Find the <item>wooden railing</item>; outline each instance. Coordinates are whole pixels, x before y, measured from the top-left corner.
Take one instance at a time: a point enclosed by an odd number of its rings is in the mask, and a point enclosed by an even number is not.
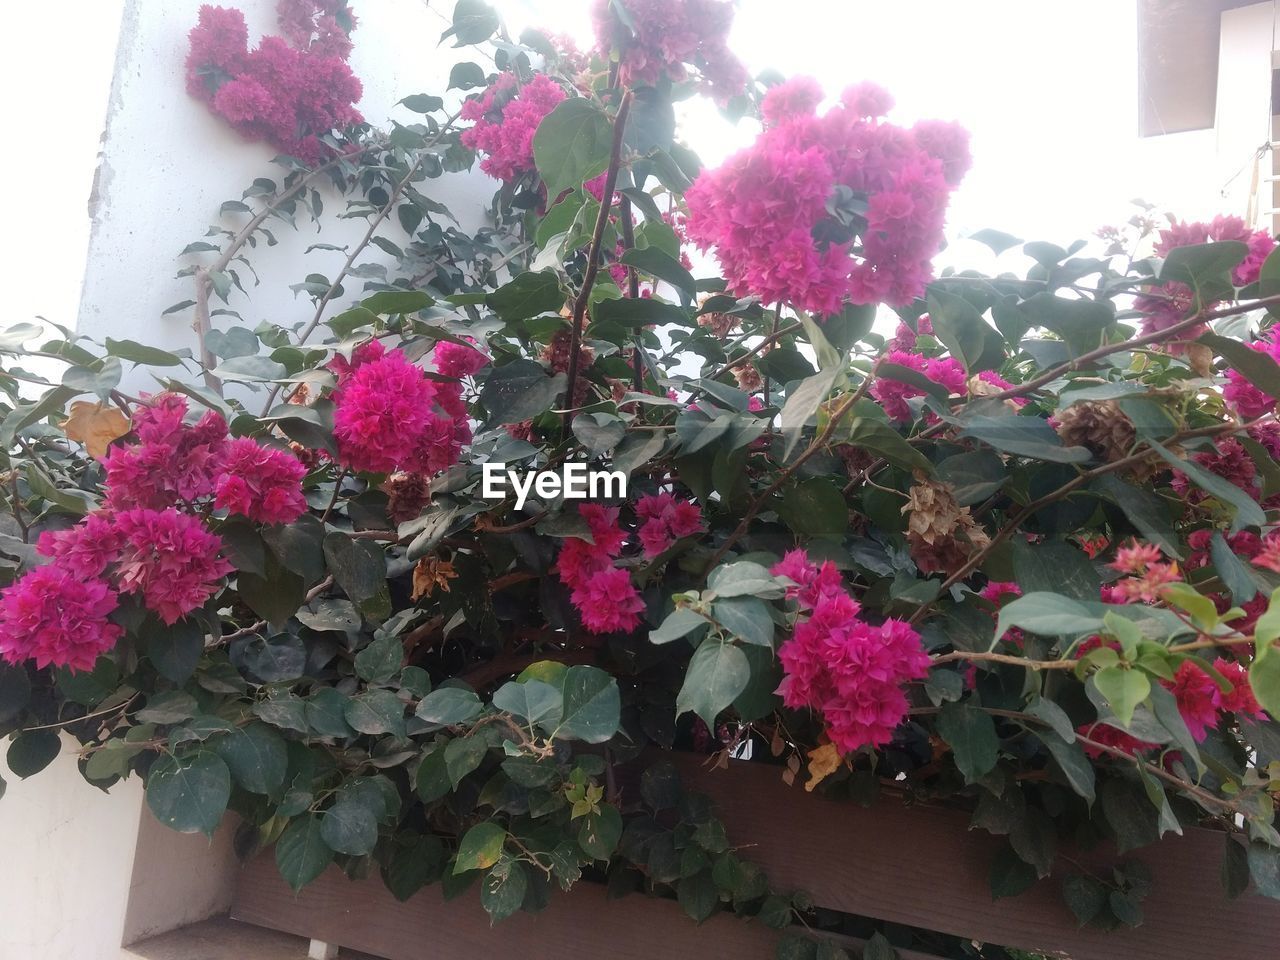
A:
[[[1019,897],[992,902],[987,874],[1002,840],[969,828],[965,812],[883,798],[870,808],[831,801],[782,783],[776,767],[735,761],[722,770],[706,770],[692,757],[676,757],[688,787],[710,794],[741,856],[762,866],[776,890],[804,889],[821,907],[997,944],[1084,960],[1260,960],[1273,957],[1280,940],[1280,903],[1248,892],[1232,902],[1224,898],[1217,875],[1227,837],[1218,832],[1194,829],[1129,854],[1151,867],[1155,885],[1143,904],[1142,927],[1108,932],[1080,927],[1060,897],[1061,876],[1079,868],[1066,865]],[[234,918],[397,960],[560,960],[592,955],[617,960],[771,960],[779,934],[760,924],[718,914],[698,927],[673,902],[636,895],[608,901],[604,888],[583,882],[535,916],[519,914],[491,928],[474,892],[445,904],[437,887],[427,888],[405,904],[397,903],[378,878],[352,883],[335,868],[294,897],[268,856],[245,867],[231,914]],[[1105,849],[1071,856],[1075,862],[1106,873],[1118,858]],[[900,952],[904,960],[929,960],[924,954]]]

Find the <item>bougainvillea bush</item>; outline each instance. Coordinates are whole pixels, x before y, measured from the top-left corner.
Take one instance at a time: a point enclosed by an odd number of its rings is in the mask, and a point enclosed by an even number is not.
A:
[[[970,165],[965,131],[950,123],[895,123],[889,94],[868,82],[830,92],[801,77],[765,88],[726,49],[730,9],[716,0],[601,0],[593,51],[530,32],[513,44],[484,3],[462,0],[447,36],[491,50],[499,72],[461,63],[446,94],[407,97],[421,121],[389,130],[295,125],[307,147],[223,207],[217,224],[182,253],[192,297],[171,308],[197,330],[189,354],[15,326],[3,334],[4,590],[0,594],[0,714],[12,773],[25,778],[51,762],[64,732],[80,742],[83,776],[100,787],[140,775],[155,815],[177,830],[209,833],[233,810],[246,851],[267,847],[295,889],[335,863],[354,876],[377,871],[400,898],[438,880],[451,895],[474,883],[493,918],[540,909],[587,870],[620,891],[673,892],[695,920],[725,908],[783,927],[803,908],[737,852],[704,799],[682,790],[667,751],[743,755],[833,797],[870,803],[879,784],[973,810],[973,825],[1009,839],[991,872],[993,894],[1010,897],[1052,871],[1082,923],[1140,923],[1141,847],[1199,823],[1224,833],[1226,893],[1280,894],[1280,835],[1274,827],[1280,708],[1280,538],[1279,261],[1272,238],[1229,216],[1194,224],[1143,213],[1095,254],[985,231],[974,238],[1028,266],[1023,275],[933,274],[949,198]],[[338,273],[299,269],[296,315],[273,323],[254,316],[248,264],[273,231],[325,218],[327,208],[368,223],[362,243],[313,247]],[[191,43],[227,75],[193,67],[191,93],[223,113],[257,68],[233,12],[206,10]],[[753,143],[710,170],[675,138],[673,100],[705,95],[759,126]],[[625,475],[626,496],[484,495],[484,465],[523,475],[572,463]],[[490,227],[466,234],[434,195],[441,180],[472,167],[495,183]],[[341,61],[347,50],[324,17],[287,29],[296,54]],[[1055,864],[1055,849],[1109,844],[1124,864],[1110,880]]]

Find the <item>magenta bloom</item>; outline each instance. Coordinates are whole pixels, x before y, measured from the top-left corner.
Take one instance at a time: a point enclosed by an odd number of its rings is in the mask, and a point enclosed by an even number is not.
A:
[[[101,576],[109,564],[117,560],[124,543],[122,536],[114,525],[108,512],[100,511],[90,514],[74,527],[60,531],[46,531],[39,537],[38,550],[44,555],[59,560],[62,567],[78,577],[87,580]]]
[[[540,123],[565,97],[565,91],[547,75],[539,74],[521,87],[515,73],[504,70],[480,97],[467,100],[462,106],[461,119],[474,121],[473,126],[461,134],[462,145],[485,155],[480,164],[482,170],[496,179],[510,182],[535,169],[532,144],[534,135]]]
[[[1222,705],[1222,694],[1213,679],[1193,662],[1185,661],[1179,666],[1173,682],[1162,681],[1163,685],[1174,693],[1179,711],[1193,738],[1198,742],[1205,739],[1208,729],[1217,725],[1219,709]]]
[[[294,455],[264,447],[250,438],[238,438],[227,443],[223,471],[216,484],[215,502],[218,507],[266,524],[290,523],[306,511],[307,506],[300,483],[307,469]]]
[[[283,0],[279,12],[281,25],[289,40],[279,36],[264,37],[253,51],[248,50],[248,31],[240,10],[202,6],[198,25],[190,32],[190,46],[186,62],[188,93],[204,102],[248,140],[262,140],[308,163],[320,162],[330,151],[319,137],[333,130],[346,128],[363,120],[354,104],[362,96],[362,86],[345,60],[352,48],[348,33],[355,23],[343,4],[329,0]],[[347,21],[345,27],[339,22],[338,13]]]
[[[874,626],[859,618],[860,605],[843,590],[829,591],[819,597],[808,619],[797,623],[792,636],[778,649],[784,677],[778,691],[787,707],[815,709],[821,713],[833,744],[843,753],[850,753],[866,746],[879,747],[888,743],[910,707],[902,684],[926,676],[931,663],[922,646],[919,634],[907,622],[891,619]]]
[[[169,509],[161,511],[137,509],[117,513],[114,522],[124,541],[116,576],[121,592],[139,594],[145,606],[154,612],[167,624],[171,624],[206,602],[217,590],[221,579],[233,570],[232,565],[218,555],[222,545],[220,538],[206,530],[198,518]]]
[[[744,90],[750,78],[744,66],[727,48],[726,41],[733,19],[733,5],[723,0],[627,0],[625,24],[610,0],[595,0],[591,9],[599,56],[607,60],[616,52],[619,60],[619,80],[625,86],[655,86],[663,76],[679,82],[689,76],[688,66],[695,68],[701,76],[701,84],[721,105]]]
[[[147,508],[157,510],[181,503],[187,503],[212,495],[226,444],[227,430],[225,422],[216,412],[209,411],[193,426],[186,426],[187,401],[178,395],[167,393],[150,399],[150,406],[140,406],[133,414],[133,427],[141,443],[129,446],[113,445],[102,462],[106,472],[107,506],[113,509]]]
[[[1214,662],[1214,666],[1232,685],[1232,691],[1226,695],[1219,692],[1222,709],[1243,718],[1255,720],[1266,720],[1266,713],[1256,699],[1250,684],[1246,667],[1237,661],[1217,657]]]
[[[33,659],[39,669],[51,665],[78,670],[91,670],[99,656],[108,652],[115,646],[123,632],[122,628],[107,619],[118,605],[117,594],[103,581],[82,576],[61,561],[31,570],[0,594],[0,655],[11,664]]]
[[[788,302],[813,313],[833,314],[844,302],[906,304],[922,293],[932,274],[931,259],[941,245],[948,196],[969,166],[967,133],[951,124],[929,122],[907,130],[879,119],[891,103],[887,94],[870,84],[847,91],[841,104],[818,117],[813,111],[821,94],[810,81],[794,79],[765,98],[767,127],[754,144],[734,155],[720,168],[703,172],[687,193],[689,238],[704,250],[714,248],[733,293],[759,296],[765,303]],[[827,203],[838,195],[837,186],[865,199],[865,227],[860,228],[860,246],[838,233]]]
[[[353,366],[350,373],[341,377],[335,395],[335,432],[342,462],[360,472],[390,473],[400,469],[431,475],[455,463],[463,444],[470,441],[470,429],[458,385],[439,383],[427,379],[422,370],[409,362],[401,351],[395,350]]]
[[[646,558],[657,556],[679,539],[694,535],[703,529],[701,509],[690,501],[677,501],[670,492],[641,497],[636,506],[637,516],[643,521],[638,532]]]
[[[619,508],[607,508],[591,502],[580,506],[579,513],[587,522],[593,542],[574,537],[565,540],[558,559],[557,568],[561,581],[570,589],[570,600],[578,611],[587,630],[593,633],[604,633],[633,630],[639,625],[644,603],[626,570],[614,566],[614,561],[622,551],[625,535],[617,523]]]
[[[432,354],[435,367],[437,372],[447,377],[460,378],[474,374],[484,367],[489,361],[488,357],[477,349],[449,341],[440,341],[435,346]]]

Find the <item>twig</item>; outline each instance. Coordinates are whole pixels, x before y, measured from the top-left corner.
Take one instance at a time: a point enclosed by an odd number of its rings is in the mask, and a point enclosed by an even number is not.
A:
[[[630,107],[632,94],[628,90],[623,96],[614,121],[613,141],[600,206],[589,247],[588,260],[584,273],[581,290],[575,299],[572,313],[569,364],[566,383],[564,425],[566,434],[572,417],[576,384],[579,374],[579,358],[582,330],[589,298],[599,267],[601,247],[611,208],[620,165],[626,122]]]

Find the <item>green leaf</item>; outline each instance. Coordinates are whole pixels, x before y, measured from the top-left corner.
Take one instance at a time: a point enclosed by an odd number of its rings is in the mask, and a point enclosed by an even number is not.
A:
[[[388,888],[399,901],[404,902],[424,886],[440,879],[444,858],[444,846],[437,837],[424,835],[412,835],[398,843],[383,874],[384,880]]]
[[[722,625],[731,636],[747,643],[772,649],[774,634],[774,624],[767,605],[757,597],[742,596],[719,599],[714,603],[712,614],[716,621]]]
[[[667,643],[688,635],[700,628],[708,625],[708,621],[701,615],[688,608],[678,608],[668,615],[657,629],[650,631],[649,637],[651,642],[659,645]]]
[[[525,899],[528,889],[528,875],[524,864],[519,861],[513,861],[491,871],[484,879],[480,894],[481,904],[490,916],[491,925],[509,917],[519,910]]]
[[[936,336],[971,375],[998,366],[1004,358],[1003,338],[982,317],[981,313],[965,299],[935,287],[928,294],[929,313]]]
[[[689,312],[681,307],[653,298],[608,298],[597,301],[591,310],[595,322],[602,324],[616,324],[627,329],[652,325],[688,325],[690,321]]]
[[[1229,546],[1220,532],[1215,532],[1211,544],[1211,555],[1215,569],[1230,592],[1233,604],[1242,605],[1253,599],[1260,591],[1256,580],[1250,571]]]
[[[373,641],[356,655],[355,660],[356,673],[362,679],[371,684],[383,684],[388,682],[399,673],[404,657],[404,648],[400,637],[396,635],[388,635]]]
[[[1108,899],[1108,888],[1096,879],[1078,875],[1065,876],[1062,887],[1064,899],[1082,927],[1092,922],[1105,909]]]
[[[486,86],[486,75],[484,70],[479,64],[472,62],[460,62],[455,64],[450,71],[447,89],[460,89],[465,90]]]
[[[1094,481],[1090,487],[1091,491],[1115,503],[1124,515],[1139,531],[1145,539],[1159,546],[1165,554],[1179,560],[1182,556],[1178,538],[1171,525],[1165,503],[1149,489],[1138,487],[1123,481],[1113,474],[1107,474]]]
[[[390,734],[397,736],[405,736],[404,705],[395,694],[387,690],[371,689],[347,701],[344,712],[345,720],[358,732],[371,735]]]
[[[231,776],[226,763],[213,752],[202,750],[180,757],[166,753],[152,766],[147,776],[146,797],[148,805],[158,820],[172,829],[185,833],[200,832],[211,838],[220,821],[230,798]]]
[[[1048,292],[1040,292],[1020,304],[1020,311],[1033,325],[1045,328],[1057,334],[1067,345],[1072,356],[1078,356],[1100,345],[1105,331],[1116,323],[1115,307],[1107,302],[1081,298],[1067,299]]]
[[[1231,271],[1248,255],[1249,249],[1246,243],[1238,241],[1221,241],[1183,246],[1171,250],[1162,265],[1159,274],[1161,282],[1178,281],[1187,284],[1197,293],[1198,305],[1207,305],[1216,301],[1233,298],[1235,288],[1231,280]]]
[[[471,827],[462,838],[456,858],[453,873],[459,874],[472,870],[487,869],[497,863],[502,853],[507,834],[500,825],[490,822],[481,822]]]
[[[455,47],[482,43],[490,38],[501,26],[500,18],[494,9],[483,0],[458,0],[453,10],[451,27],[442,34],[441,41],[453,35],[456,40]]]
[[[444,765],[452,788],[456,790],[466,776],[474,771],[480,766],[488,752],[488,745],[481,737],[467,736],[451,740],[446,746],[444,752]]]
[[[277,563],[269,562],[267,575],[261,576],[247,572],[240,572],[236,579],[237,591],[241,600],[260,617],[277,628],[282,627],[301,605],[305,597],[305,587],[301,578],[289,571],[281,569]]]
[[[320,876],[333,860],[334,853],[323,839],[320,818],[308,815],[292,820],[281,835],[276,845],[275,860],[280,873],[295,893]]]
[[[592,456],[601,456],[615,448],[625,435],[626,425],[622,419],[612,414],[597,412],[580,414],[573,419],[572,428],[575,437],[582,442]]]
[[[1033,866],[1040,878],[1048,876],[1051,870],[1056,851],[1056,830],[1053,822],[1045,812],[1037,807],[1028,807],[1009,835],[1010,844],[1019,857]]]
[[[994,857],[989,874],[989,885],[993,900],[1016,896],[1024,892],[1034,884],[1038,877],[1035,868],[1021,858],[1008,846],[1001,846]]]
[[[1010,628],[1017,627],[1046,636],[1071,636],[1099,631],[1102,627],[1102,617],[1080,602],[1054,593],[1034,592],[1015,599],[1004,606],[999,610],[995,638],[1001,638]]]
[[[301,676],[306,667],[307,649],[300,637],[290,634],[279,634],[268,638],[255,636],[238,649],[238,665],[259,681],[266,683],[272,683],[294,680]]]
[[[524,272],[486,296],[486,304],[506,322],[520,321],[547,313],[555,313],[563,307],[566,299],[558,278],[554,272],[548,270],[539,272]]]
[[[847,530],[849,510],[839,486],[827,479],[820,477],[812,477],[790,488],[784,496],[778,513],[789,527],[799,535],[808,537],[829,536],[840,536]]]
[[[312,731],[307,719],[307,702],[297,696],[287,693],[270,696],[265,700],[254,703],[253,714],[265,722],[280,729],[294,731],[308,736]]]
[[[869,450],[896,466],[910,470],[920,470],[926,473],[933,473],[935,467],[922,453],[910,445],[905,438],[888,424],[870,417],[854,417],[849,424],[845,439],[854,446]]]
[[[1262,842],[1254,841],[1249,844],[1247,855],[1247,863],[1256,889],[1261,895],[1274,899],[1280,899],[1280,850]]]
[[[1051,540],[1031,545],[1022,538],[1016,538],[1013,544],[1013,562],[1016,581],[1024,593],[1053,592],[1084,601],[1097,600],[1101,581],[1096,569],[1082,550],[1064,540]]]
[[[495,692],[492,702],[494,707],[520,718],[530,724],[552,729],[558,724],[562,715],[564,695],[561,688],[536,679],[522,681],[509,681]]]
[[[1280,653],[1271,647],[1264,655],[1259,655],[1249,667],[1249,682],[1255,697],[1264,709],[1274,716],[1280,716]]]
[[[780,429],[785,441],[784,459],[789,459],[800,438],[805,425],[825,400],[843,371],[841,363],[821,370],[813,376],[805,379],[789,394],[780,414]]]
[[[1127,727],[1131,721],[1137,705],[1145,701],[1151,690],[1150,680],[1145,673],[1137,669],[1127,669],[1117,666],[1104,668],[1093,674],[1092,679],[1097,688],[1122,724]]]
[[[554,198],[564,191],[576,188],[604,171],[608,165],[612,138],[612,122],[594,102],[586,98],[572,97],[563,101],[540,122],[532,143],[535,165],[547,188],[548,197]]]
[[[1066,447],[1046,421],[1038,417],[1007,415],[994,416],[982,414],[969,415],[967,411],[961,415],[962,428],[960,435],[978,440],[1004,452],[1044,461],[1062,463],[1083,463],[1093,458],[1087,449],[1078,446]]]
[[[351,600],[358,604],[377,595],[385,583],[387,574],[386,557],[381,545],[365,540],[355,540],[343,533],[335,531],[327,534],[323,542],[323,551],[326,563],[335,580]]]
[[[1224,892],[1229,900],[1234,900],[1246,891],[1250,880],[1249,868],[1246,847],[1229,834],[1224,834],[1225,846],[1223,859],[1220,869],[1220,876]]]
[[[274,795],[283,784],[288,764],[288,758],[285,742],[278,732],[263,723],[252,723],[214,741],[214,749],[227,765],[236,783],[249,792],[266,795]]]
[[[354,856],[362,856],[371,852],[376,844],[378,836],[377,815],[371,805],[371,796],[360,791],[352,791],[340,795],[338,801],[323,813],[320,822],[320,837],[333,851]]]
[[[417,717],[427,722],[440,726],[449,726],[463,723],[479,715],[482,709],[481,702],[473,691],[456,687],[443,687],[430,692],[419,704],[416,711]]]
[[[597,812],[588,813],[583,819],[578,834],[578,843],[582,850],[594,860],[608,861],[617,847],[622,834],[623,824],[621,814],[617,808],[607,803],[601,804]]]
[[[343,739],[352,736],[353,731],[345,718],[345,710],[348,697],[333,687],[322,687],[309,697],[306,703],[306,715],[307,723],[318,736]]]
[[[61,742],[57,731],[52,729],[24,731],[18,734],[8,747],[6,758],[10,770],[21,779],[25,779],[38,773],[47,767],[58,755],[61,749]]]
[[[759,564],[749,561],[738,561],[719,566],[708,575],[707,588],[719,598],[735,597],[744,595],[757,597],[761,599],[778,599],[784,595],[785,590],[767,569]]]
[[[19,715],[30,700],[31,686],[25,665],[13,665],[0,658],[0,724],[6,723]]]
[[[490,424],[518,423],[535,417],[550,409],[565,386],[565,374],[549,376],[539,363],[527,359],[519,359],[491,369],[480,391],[480,401],[488,412]]]
[[[999,742],[992,717],[967,703],[953,702],[942,705],[938,720],[938,732],[952,749],[957,767],[969,783],[976,781],[994,769],[999,753]]]
[[[719,902],[719,893],[710,872],[705,871],[681,879],[677,885],[677,898],[681,907],[695,922],[700,923],[711,916]]]
[[[139,631],[139,638],[144,644],[148,657],[158,673],[175,684],[185,684],[194,673],[204,652],[204,631],[195,621],[185,618],[171,625],[163,625],[159,620],[148,617]]]
[[[742,650],[731,643],[708,639],[699,646],[690,661],[683,684],[676,701],[677,715],[691,711],[701,717],[708,727],[714,729],[716,717],[745,689],[750,678],[750,665]]]
[[[654,247],[649,247],[642,249],[631,249],[625,252],[621,259],[622,263],[670,284],[680,292],[686,305],[690,304],[696,292],[696,283],[691,273],[676,259]]]
[[[563,712],[556,734],[560,738],[581,740],[588,743],[604,743],[616,733],[620,724],[620,694],[615,678],[599,668],[587,665],[576,665],[569,668],[563,679]]]
[[[1153,439],[1148,443],[1173,468],[1184,473],[1195,484],[1232,509],[1233,519],[1230,530],[1233,534],[1248,526],[1262,527],[1266,521],[1265,515],[1257,502],[1233,484],[1211,473],[1194,462],[1176,456]]]
[[[108,357],[98,363],[95,368],[80,366],[71,366],[65,370],[62,379],[63,385],[79,393],[93,393],[105,400],[120,382],[122,375],[122,367],[118,358]]]
[[[1213,334],[1205,334],[1199,338],[1199,342],[1208,346],[1217,354],[1225,358],[1231,366],[1264,393],[1273,398],[1280,397],[1280,366],[1270,354],[1264,351],[1255,350],[1241,341]]]
[[[1093,766],[1078,742],[1070,742],[1054,730],[1038,730],[1037,735],[1049,750],[1067,782],[1074,791],[1090,803],[1094,802],[1096,776]],[[1041,700],[1040,704],[1051,704],[1049,700]]]

